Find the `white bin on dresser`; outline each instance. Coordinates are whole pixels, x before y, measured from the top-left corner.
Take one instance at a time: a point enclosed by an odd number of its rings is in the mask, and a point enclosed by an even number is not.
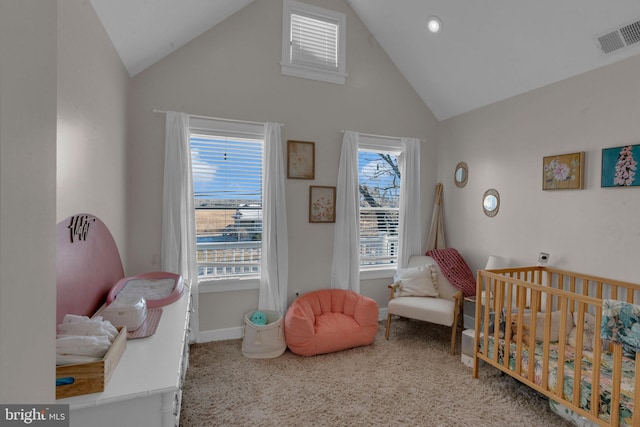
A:
[[[156,333],[152,336],[128,341],[126,349],[104,392],[57,400],[56,403],[70,405],[70,414],[69,419],[71,427],[110,427],[114,426],[159,427],[178,426],[179,422],[182,387],[188,364],[188,340],[191,305],[191,296],[189,286],[185,286],[184,293],[180,299],[164,307]]]

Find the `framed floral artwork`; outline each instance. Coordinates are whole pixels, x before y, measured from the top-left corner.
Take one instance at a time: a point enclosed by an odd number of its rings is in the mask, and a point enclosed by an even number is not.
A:
[[[629,145],[625,146],[602,149],[602,160],[601,187],[627,187],[640,186],[640,180],[636,175],[638,164],[636,159],[640,159],[640,145]]]
[[[543,179],[542,190],[580,189],[584,189],[584,164],[585,152],[575,153],[543,157]]]
[[[295,141],[289,140],[287,147],[287,168],[288,178],[297,179],[315,179],[315,142]]]
[[[335,211],[336,187],[326,186],[310,186],[309,201],[309,223],[335,223]]]

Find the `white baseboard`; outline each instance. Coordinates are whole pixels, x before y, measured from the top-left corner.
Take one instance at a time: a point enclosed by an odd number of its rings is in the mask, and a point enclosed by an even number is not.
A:
[[[217,341],[235,339],[239,339],[243,338],[244,327],[242,326],[235,327],[215,330],[199,331],[196,338],[196,343],[201,343],[213,341]],[[379,309],[379,313],[378,320],[381,321],[386,320],[387,316],[387,307]]]
[[[217,341],[235,339],[239,339],[243,338],[244,327],[240,326],[236,327],[216,330],[203,331],[199,331],[196,342],[201,343],[213,341]]]

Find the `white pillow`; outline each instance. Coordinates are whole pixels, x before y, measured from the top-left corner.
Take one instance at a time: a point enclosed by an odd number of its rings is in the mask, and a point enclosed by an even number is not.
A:
[[[394,282],[399,284],[398,296],[410,296],[433,297],[439,297],[438,286],[437,271],[432,264],[427,264],[429,265],[410,268],[398,269],[394,277]]]
[[[558,342],[559,340],[560,325],[562,321],[561,311],[558,310],[551,313],[550,342]],[[546,315],[545,312],[538,312],[536,316],[536,341],[540,342],[544,341]],[[570,311],[567,311],[565,329],[566,327],[567,335],[573,327],[573,318]],[[523,315],[523,323],[529,327],[531,319],[531,313],[526,311]]]

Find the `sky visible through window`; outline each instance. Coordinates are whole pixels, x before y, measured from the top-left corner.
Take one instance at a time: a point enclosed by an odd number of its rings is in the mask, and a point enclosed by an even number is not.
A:
[[[368,188],[369,192],[381,206],[397,208],[400,194],[400,177],[397,168],[397,154],[391,153],[389,158],[395,166],[395,168],[380,156],[380,152],[359,150],[358,159],[359,184]],[[365,208],[369,206],[362,193],[360,195],[360,206]]]
[[[206,199],[219,201],[228,200],[236,202],[244,200],[250,203],[258,202],[261,197],[261,175],[262,141],[243,138],[217,137],[193,135],[191,139],[192,163],[194,182],[194,194],[196,199]],[[397,203],[400,191],[400,178],[397,172],[397,156],[392,153],[390,159],[396,164],[396,169],[381,157],[379,152],[359,150],[358,157],[359,183],[368,187],[372,195],[381,205],[389,207],[398,207]],[[367,205],[361,195],[361,206]]]
[[[251,204],[261,203],[262,169],[262,154],[263,144],[261,140],[253,140],[245,138],[215,137],[192,135],[191,140],[192,164],[194,183],[194,195],[196,199],[206,199],[218,201],[227,200],[236,203],[244,201]]]

